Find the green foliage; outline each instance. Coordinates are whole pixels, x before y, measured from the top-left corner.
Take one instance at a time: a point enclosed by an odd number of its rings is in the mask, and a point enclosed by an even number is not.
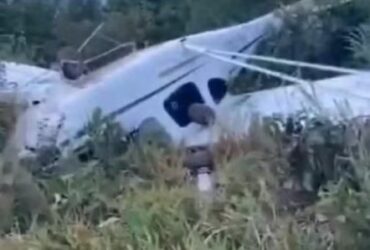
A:
[[[253,1],[234,0],[230,1],[222,0],[213,1],[207,0],[195,1],[191,0],[183,1],[171,1],[167,0],[155,1],[144,0],[138,1],[130,1],[110,0],[107,9],[102,9],[98,0],[80,1],[67,1],[63,3],[51,1],[31,0],[33,1],[16,1],[11,5],[0,3],[0,34],[13,36],[24,30],[28,47],[25,58],[29,61],[45,66],[55,61],[60,50],[67,46],[76,50],[97,25],[103,21],[107,23],[102,34],[110,39],[95,39],[84,51],[85,58],[94,56],[114,46],[113,40],[120,42],[134,41],[140,44],[148,43],[155,44],[173,38],[188,34],[226,26],[250,20],[274,9],[280,5],[294,2],[294,0],[286,0],[278,2],[273,0]],[[301,60],[341,65],[349,61],[347,45],[343,38],[349,30],[368,20],[368,4],[366,0],[357,0],[324,14],[316,15],[302,15],[298,18],[291,18],[285,31],[273,39],[262,51],[267,54]],[[2,57],[10,59],[17,56],[7,52],[3,52]],[[313,72],[303,73],[304,75],[317,77]],[[312,37],[319,39],[320,43],[312,42]],[[292,69],[284,69],[291,73]],[[273,81],[273,85],[279,84]]]
[[[259,45],[256,53],[259,54],[280,58],[315,63],[331,65],[352,67],[357,66],[364,66],[366,55],[366,42],[367,40],[366,25],[361,25],[370,19],[369,5],[367,1],[357,0],[333,8],[329,11],[314,13],[299,9],[294,13],[283,12],[281,15],[285,21],[283,29]],[[285,85],[291,83],[283,82],[279,79],[261,74],[243,70],[241,73],[232,83],[230,91],[234,94],[242,93]],[[298,77],[312,80],[335,76],[335,74],[316,70],[305,69],[289,66],[273,65],[275,64],[258,62],[257,65]],[[361,28],[357,28],[360,24]]]
[[[70,19],[71,20],[76,22],[80,22],[86,20],[96,21],[102,18],[102,15],[100,5],[100,1],[98,0],[88,0],[84,1],[69,1],[67,6],[66,7],[66,13]]]
[[[254,1],[245,1],[235,0],[231,2],[223,0],[213,1],[206,0],[198,1],[171,1],[167,0],[155,1],[144,0],[138,1],[130,1],[110,0],[107,9],[103,10],[100,5],[98,0],[57,2],[49,1],[35,0],[31,1],[17,1],[11,5],[0,4],[0,34],[15,34],[23,30],[30,47],[28,58],[44,66],[56,60],[59,50],[66,47],[70,47],[76,50],[96,26],[103,21],[106,23],[103,33],[105,37],[109,37],[111,41],[104,39],[95,39],[84,51],[84,57],[88,58],[96,55],[113,47],[112,39],[119,42],[135,41],[140,45],[145,43],[154,44],[188,34],[226,26],[251,19],[274,9],[277,5],[274,0]],[[281,3],[289,3],[294,0],[286,0]]]
[[[106,175],[101,162],[91,162],[83,168],[77,168],[73,175],[62,177],[54,177],[42,182],[54,215],[54,220],[47,225],[36,226],[21,239],[1,239],[0,246],[6,250],[32,246],[38,249],[212,249],[282,249],[367,249],[369,245],[367,234],[369,230],[368,216],[369,208],[369,169],[366,137],[358,141],[361,145],[361,152],[349,156],[354,166],[360,187],[356,192],[344,178],[339,178],[322,187],[319,203],[314,204],[312,199],[302,192],[283,186],[285,181],[291,177],[289,161],[280,146],[287,147],[286,138],[277,135],[271,140],[267,124],[255,122],[253,137],[247,137],[241,141],[226,140],[215,146],[217,162],[217,187],[215,195],[211,203],[206,203],[194,188],[185,181],[186,172],[182,166],[183,153],[179,151],[162,151],[155,147],[135,145],[130,147],[126,153],[111,156],[111,162],[117,170],[111,177]],[[318,145],[324,146],[319,150],[324,153],[335,143],[344,144],[337,133],[331,133],[332,124],[326,123],[319,130],[309,129],[304,133],[305,143],[314,148]],[[102,130],[93,128],[104,126],[99,111],[96,111],[92,120],[95,126],[89,126],[92,134],[100,138]],[[0,208],[1,215],[8,216],[5,201]],[[21,197],[31,197],[31,188],[27,188],[28,192],[23,191]],[[233,150],[233,156],[230,158],[227,148]],[[7,198],[2,196],[6,190],[1,189],[0,198]],[[304,204],[297,211],[297,203]],[[362,131],[368,131],[366,127],[362,127]],[[289,210],[285,207],[296,208]]]
[[[2,3],[0,3],[0,35],[4,35],[14,37],[13,41],[9,45],[13,48],[10,53],[3,55],[6,60],[16,60],[29,63],[32,62],[37,62],[37,58],[35,58],[36,51],[40,48],[46,46],[53,38],[52,32],[53,26],[53,17],[55,10],[53,5],[48,2],[40,0],[35,0],[31,1],[17,1],[10,5]],[[15,51],[14,52],[14,47],[20,39],[22,39],[21,33],[24,33],[24,38],[27,44],[26,50],[21,54]],[[2,47],[0,44],[0,52]]]
[[[353,53],[353,57],[355,61],[359,64],[363,66],[368,66],[370,63],[370,28],[369,24],[362,24],[354,30],[351,33],[349,37],[350,48]]]
[[[112,164],[115,158],[119,155],[123,153],[127,148],[126,142],[123,141],[126,135],[124,131],[118,122],[116,122],[111,119],[105,119],[102,115],[101,109],[97,108],[93,113],[91,119],[85,128],[88,138],[86,145],[87,149],[92,151],[93,156],[97,158],[101,163],[104,169],[108,171],[113,167]]]
[[[189,10],[189,21],[187,22],[186,29],[187,33],[199,32],[205,30],[219,28],[225,26],[233,25],[237,23],[244,22],[263,15],[284,4],[288,4],[294,2],[294,0],[286,0],[277,2],[273,0],[254,1],[232,0],[231,1],[223,0],[216,1],[204,0],[197,1],[193,0],[188,0]]]

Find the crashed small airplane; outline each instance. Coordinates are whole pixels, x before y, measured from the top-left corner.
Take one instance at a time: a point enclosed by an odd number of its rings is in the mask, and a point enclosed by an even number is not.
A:
[[[298,8],[316,11],[314,1],[302,1],[245,23],[176,39],[138,51],[110,63],[92,72],[77,69],[72,75],[66,66],[59,72],[26,65],[4,62],[0,79],[0,101],[5,102],[15,102],[25,108],[19,119],[14,137],[14,141],[21,156],[37,154],[38,150],[45,147],[56,148],[63,155],[71,150],[79,153],[87,137],[84,127],[96,108],[101,108],[104,118],[112,118],[119,122],[126,131],[134,131],[149,119],[156,121],[167,132],[174,143],[189,146],[204,145],[216,142],[224,129],[237,133],[246,133],[252,116],[257,113],[263,116],[278,114],[286,117],[303,110],[313,114],[319,109],[328,116],[340,119],[341,114],[338,104],[344,101],[351,106],[350,116],[369,115],[370,111],[370,73],[352,69],[347,69],[265,57],[254,55],[259,43],[284,26],[284,22],[280,11],[293,11]],[[227,85],[243,68],[276,77],[295,84],[289,86],[239,95],[232,95],[227,92]],[[310,67],[339,73],[343,76],[311,82],[253,65],[252,61],[265,61],[289,65],[296,67]],[[196,115],[198,109],[204,109],[209,115],[205,119]]]

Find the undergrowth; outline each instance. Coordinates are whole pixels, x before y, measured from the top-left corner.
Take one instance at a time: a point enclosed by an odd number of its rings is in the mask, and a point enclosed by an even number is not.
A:
[[[316,192],[304,190],[303,185],[297,188],[293,183],[299,181],[294,168],[298,167],[290,158],[289,148],[292,138],[273,130],[274,126],[267,126],[256,121],[252,126],[253,131],[252,136],[236,139],[224,137],[219,144],[211,146],[216,160],[216,188],[211,201],[205,199],[187,179],[187,173],[182,164],[184,155],[182,150],[163,150],[154,145],[131,145],[126,152],[115,157],[110,163],[116,166],[114,175],[107,175],[99,160],[92,161],[71,175],[34,180],[48,200],[51,219],[29,225],[30,221],[21,220],[20,214],[15,214],[12,229],[4,234],[0,241],[0,249],[9,250],[22,249],[73,249],[77,250],[92,249],[231,249],[368,249],[370,244],[368,237],[370,226],[369,215],[370,207],[369,164],[365,137],[357,142],[357,148],[351,154],[341,155],[354,169],[358,188],[353,189],[346,176],[330,179]],[[22,196],[13,197],[12,188],[1,190],[2,195],[22,201]],[[2,208],[0,216],[9,218],[8,209]],[[35,203],[29,202],[25,208],[31,210]]]

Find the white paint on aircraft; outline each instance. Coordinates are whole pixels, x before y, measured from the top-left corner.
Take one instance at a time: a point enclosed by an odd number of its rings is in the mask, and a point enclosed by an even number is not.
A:
[[[79,134],[95,109],[101,108],[104,115],[114,117],[128,131],[135,129],[146,119],[153,118],[158,120],[176,143],[184,142],[189,146],[215,142],[221,134],[220,126],[236,133],[246,132],[253,113],[268,115],[279,113],[286,116],[306,108],[311,111],[315,107],[297,86],[284,87],[237,96],[228,95],[219,103],[214,101],[208,88],[209,79],[222,79],[228,82],[242,68],[234,64],[208,57],[186,48],[184,44],[188,43],[215,50],[253,54],[261,38],[282,27],[284,21],[272,12],[266,15],[243,24],[201,33],[170,41],[148,48],[116,61],[75,81],[67,81],[58,72],[40,69],[36,67],[12,64],[7,64],[7,83],[17,82],[16,92],[30,105],[20,119],[17,142],[21,151],[27,147],[36,149],[43,146],[51,146],[55,142],[61,148],[67,141],[72,148],[80,145],[83,134]],[[337,102],[345,100],[354,108],[353,115],[368,114],[370,110],[370,95],[368,89],[370,79],[367,74],[355,74],[346,76],[314,82],[318,103],[329,111],[328,115],[336,116]],[[213,128],[205,128],[193,123],[181,127],[165,109],[164,103],[175,91],[189,83],[194,83],[204,102],[216,112],[218,121]],[[0,87],[0,94],[9,92],[9,87]],[[312,89],[304,85],[305,90],[312,94]],[[169,103],[170,106],[176,107],[177,103]]]
[[[117,120],[128,130],[138,127],[143,120],[149,117],[153,117],[159,121],[173,138],[175,142],[180,142],[184,137],[191,136],[199,127],[193,124],[180,128],[165,110],[163,105],[166,98],[179,87],[186,83],[193,82],[199,90],[205,102],[212,107],[216,106],[208,91],[207,82],[212,78],[218,77],[226,80],[231,77],[230,73],[236,66],[213,60],[190,51],[183,47],[183,39],[179,38],[144,50],[122,59],[118,60],[103,68],[83,78],[92,83],[70,95],[62,97],[59,99],[54,111],[48,113],[40,108],[33,110],[33,112],[42,112],[41,116],[47,117],[53,113],[65,119],[58,137],[58,144],[73,139],[78,132],[88,121],[94,109],[100,107],[105,115],[115,114]],[[247,46],[245,53],[252,53],[257,45],[256,41],[273,29],[282,25],[281,20],[271,13],[267,15],[244,24],[202,33],[187,37],[185,41],[190,41],[216,49],[229,50],[237,52]],[[27,145],[36,148],[39,141],[35,139],[27,140]],[[130,107],[133,103],[143,98],[139,104]],[[42,118],[30,119],[33,124]],[[33,126],[29,133],[36,133]]]

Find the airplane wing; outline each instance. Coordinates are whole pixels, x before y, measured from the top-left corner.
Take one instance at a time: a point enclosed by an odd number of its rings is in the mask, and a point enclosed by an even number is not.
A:
[[[288,86],[280,87],[233,96],[229,96],[220,106],[216,112],[220,121],[225,121],[231,124],[224,124],[218,129],[232,131],[238,134],[243,134],[248,131],[248,127],[255,114],[262,116],[272,116],[277,114],[284,118],[296,115],[303,112],[312,116],[319,115],[338,121],[346,119],[351,119],[360,116],[368,116],[370,108],[369,81],[370,72],[362,70],[296,61],[265,56],[251,55],[207,48],[188,43],[184,46],[190,50],[228,64],[232,64],[242,68],[271,76],[292,83]],[[307,80],[292,76],[253,64],[254,61],[260,61],[267,62],[271,64],[281,64],[304,69],[309,68],[317,70],[332,72],[340,76],[314,81]],[[204,144],[203,141],[217,141],[217,137],[223,133],[219,131],[215,132],[205,127],[196,132],[198,136],[193,136],[188,143],[190,145]],[[343,117],[345,113],[347,117]]]
[[[0,102],[15,104],[39,104],[55,94],[67,94],[72,90],[76,90],[77,88],[70,85],[64,80],[58,71],[43,68],[29,65],[16,63],[12,62],[0,61]]]
[[[351,74],[315,81],[308,85],[297,84],[232,96],[232,95],[227,96],[215,110],[217,119],[215,126],[200,128],[185,139],[186,145],[191,146],[204,145],[216,143],[224,136],[229,136],[238,138],[248,134],[250,126],[256,119],[273,118],[278,122],[284,124],[289,117],[300,120],[304,122],[312,118],[319,117],[323,117],[330,120],[335,123],[340,123],[359,118],[370,118],[370,72],[362,72],[364,73]]]
[[[1,69],[0,72],[0,81],[1,87],[0,85],[1,90],[8,90],[13,89],[17,87],[23,87],[27,85],[31,84],[36,81],[40,82],[44,79],[50,79],[50,77],[56,77],[58,74],[58,72],[51,70],[45,69],[40,67],[23,64],[18,64],[20,63],[2,61],[0,64]]]

